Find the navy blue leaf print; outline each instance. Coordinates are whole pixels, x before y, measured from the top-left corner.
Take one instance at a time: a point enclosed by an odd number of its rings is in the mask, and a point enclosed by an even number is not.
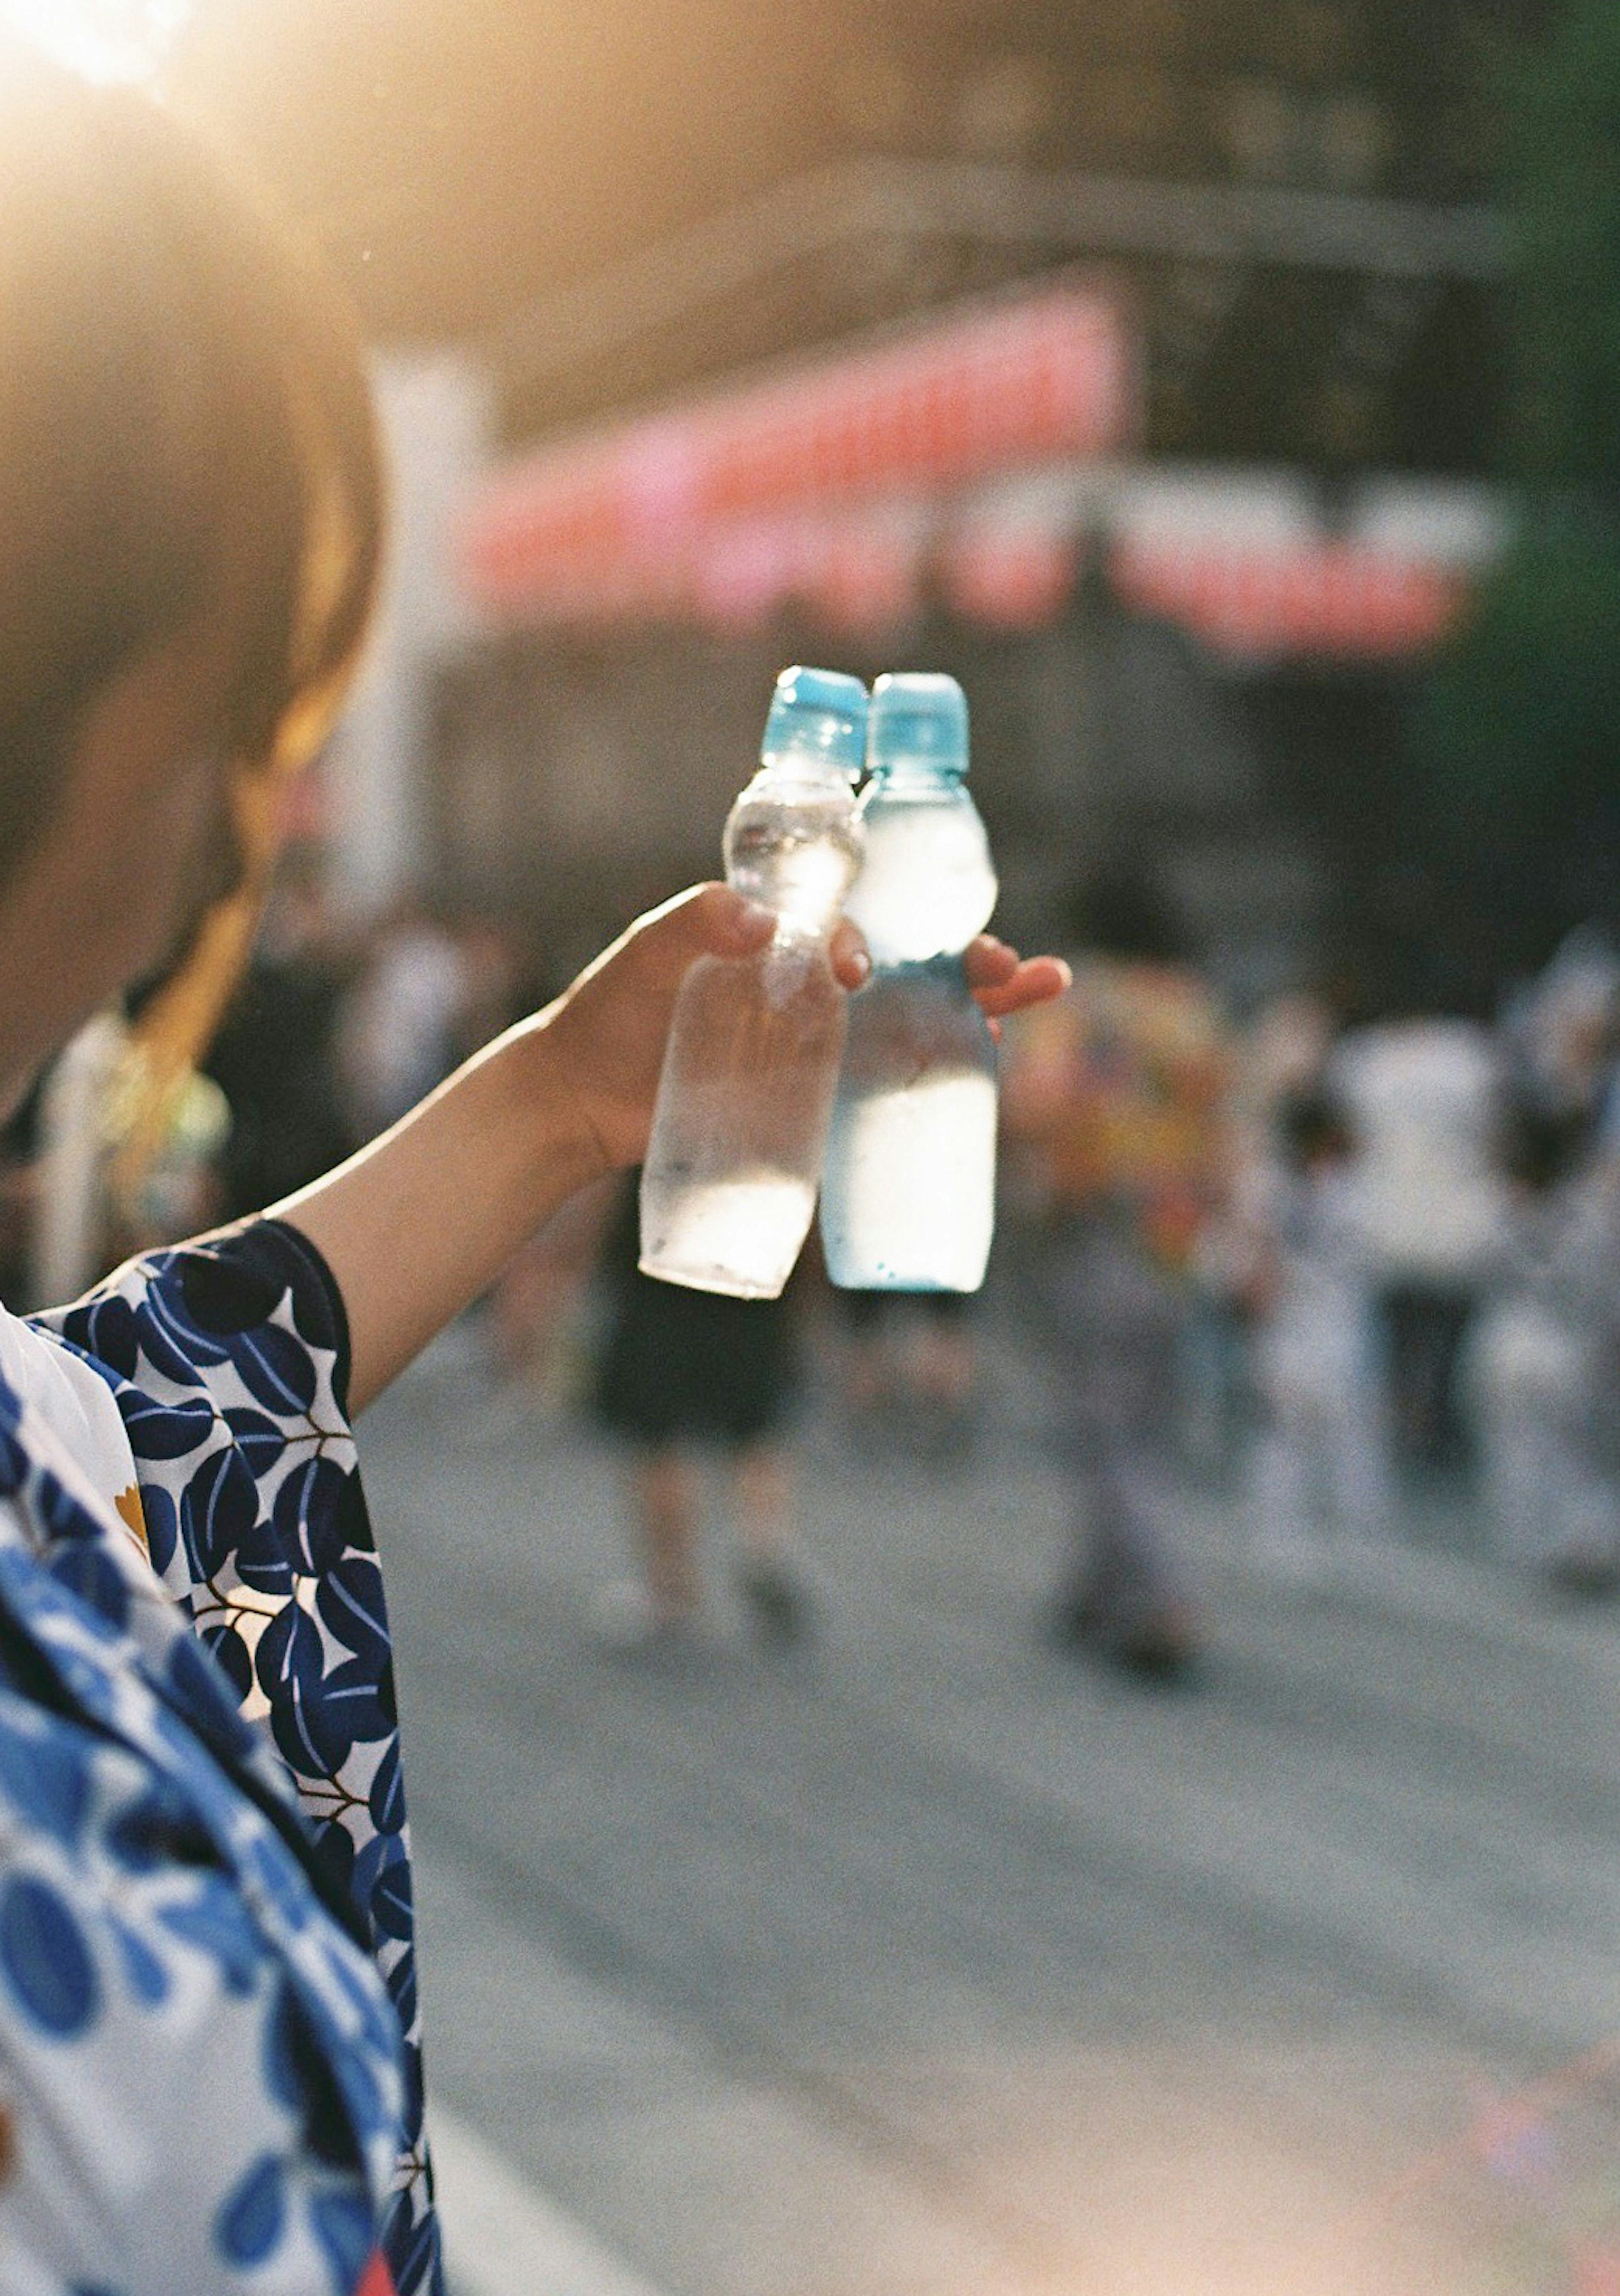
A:
[[[287,1449],[287,1433],[278,1422],[256,1411],[238,1407],[223,1413],[225,1423],[251,1473],[257,1481],[279,1465]]]
[[[230,1362],[230,1345],[202,1329],[188,1310],[184,1294],[184,1252],[177,1270],[170,1267],[170,1282],[152,1285],[140,1324],[140,1344],[157,1363],[160,1348],[170,1348],[184,1364],[192,1364],[193,1379],[197,1366],[210,1368]],[[177,1271],[183,1279],[178,1287],[172,1279]]]
[[[290,1414],[307,1414],[314,1403],[317,1384],[317,1370],[308,1352],[296,1335],[275,1325],[266,1325],[235,1338],[231,1346],[231,1359],[241,1379],[258,1402],[268,1410]]]
[[[243,1266],[240,1258],[229,1259],[211,1251],[195,1250],[184,1253],[179,1259],[180,1292],[193,1326],[196,1331],[219,1336],[234,1336],[268,1323],[283,1295],[282,1286],[261,1269]]]
[[[385,2226],[383,2243],[399,2296],[407,2296],[407,2292],[436,2285],[439,2259],[440,2234],[436,2218],[430,2213],[413,2227],[410,2216],[411,2196],[407,2191],[395,2195]]]
[[[133,1305],[120,1294],[113,1293],[99,1297],[92,1305],[64,1318],[64,1333],[95,1359],[126,1380],[136,1375],[139,1353],[136,1312]]]
[[[402,1830],[406,1816],[402,1776],[398,1742],[390,1744],[380,1763],[371,1788],[368,1805],[372,1822],[380,1833],[396,1833]]]
[[[176,1553],[178,1537],[178,1515],[175,1501],[167,1490],[151,1481],[141,1485],[141,1507],[147,1534],[149,1556],[159,1575],[166,1574]]]
[[[409,1939],[412,1926],[412,1900],[407,1855],[399,1836],[377,1836],[365,1845],[356,1860],[354,1890],[378,1934],[399,1939]]]
[[[388,1737],[395,1726],[391,1679],[386,1669],[381,1679],[366,1660],[343,1662],[325,1676],[321,1687],[322,1702],[349,1745],[374,1743]]]
[[[121,1414],[136,1460],[168,1461],[180,1459],[204,1445],[213,1434],[215,1421],[212,1407],[205,1398],[182,1402],[156,1400],[141,1395],[126,1393],[119,1398]]]
[[[267,1698],[275,1744],[301,1792],[310,1848],[300,1852],[275,1834],[243,1835],[230,1857],[197,1822],[188,1796],[171,1810],[159,1790],[101,1812],[111,1853],[130,1868],[193,1873],[193,1899],[169,1911],[169,1933],[109,1931],[107,1973],[139,2001],[182,1965],[181,1939],[217,1958],[229,1983],[264,1981],[269,1914],[315,1945],[325,1925],[317,1900],[352,1906],[386,1970],[386,1989],[338,1956],[325,1971],[356,2020],[339,2061],[327,2015],[284,2005],[266,2036],[264,2079],[334,2178],[329,2214],[299,2202],[300,2239],[315,2236],[330,2257],[334,2296],[349,2296],[377,2238],[369,2210],[341,2180],[359,2169],[358,2140],[397,2110],[390,2064],[406,2074],[405,2119],[396,2128],[404,2187],[389,2207],[383,2246],[400,2296],[443,2296],[430,2191],[423,2164],[420,2056],[411,2038],[419,2016],[389,1628],[371,1528],[343,1415],[347,1347],[342,1306],[325,1262],[290,1228],[261,1221],[204,1247],[185,1247],[125,1268],[99,1299],[61,1317],[61,1327],[111,1376],[136,1456],[152,1560],[200,1624],[160,1660],[168,1703],[154,1725],[176,1762],[200,1734],[230,1772],[254,1775],[256,1797],[272,1792],[260,1728],[241,1716],[256,1682]],[[293,2227],[293,2192],[267,2148],[214,2219],[243,2255],[271,2238],[264,2261],[273,2274]],[[243,1621],[218,1610],[238,1583],[269,1611],[251,1655]],[[63,1554],[82,1543],[85,1523],[66,1496],[51,1516]],[[17,1463],[34,1506],[42,1481],[26,1457]],[[259,1912],[241,1930],[227,1911],[232,1899]],[[5,1474],[4,1432],[15,1423],[0,1401],[0,1482]]]
[[[350,1554],[324,1576],[317,1591],[317,1603],[323,1622],[333,1636],[358,1657],[365,1656],[379,1669],[389,1662],[390,1639],[381,1570],[371,1556]]]
[[[345,1493],[358,1480],[327,1458],[312,1455],[289,1472],[276,1493],[273,1517],[285,1551],[297,1556],[299,1568],[309,1575],[322,1575],[340,1561],[349,1542]]]
[[[315,1857],[332,1894],[341,1903],[357,1904],[353,1890],[355,1844],[343,1821],[334,1817],[321,1824],[317,1830]]]
[[[294,1591],[294,1578],[300,1557],[289,1555],[273,1521],[258,1520],[241,1539],[234,1558],[236,1573],[244,1586],[264,1595],[290,1598]]]
[[[202,1629],[202,1642],[215,1660],[219,1665],[238,1697],[245,1699],[252,1686],[253,1670],[251,1656],[241,1635],[234,1626],[227,1624],[213,1624]]]
[[[418,1981],[414,1956],[405,1956],[391,1970],[386,1980],[387,1987],[399,2017],[402,2030],[409,2030],[415,2022],[418,1998]]]
[[[26,1456],[11,1428],[0,1426],[0,1489],[8,1496],[14,1496],[21,1486],[26,1470]]]
[[[179,1385],[194,1383],[200,1372],[221,1366],[228,1359],[221,1344],[197,1332],[185,1316],[177,1312],[167,1288],[160,1283],[151,1286],[137,1314],[137,1333],[142,1354],[152,1369]]]
[[[284,1754],[297,1772],[304,1776],[332,1777],[352,1750],[353,1740],[346,1734],[343,1717],[326,1708],[323,1694],[324,1651],[320,1634],[313,1620],[295,1603],[289,1603],[268,1626],[258,1643],[257,1669],[259,1682],[272,1705],[272,1728]]]
[[[325,1284],[332,1280],[328,1270],[324,1282],[307,1281],[292,1285],[286,1296],[294,1330],[307,1345],[341,1356],[346,1344],[346,1318],[341,1315],[334,1283],[329,1294]],[[308,1239],[300,1234],[297,1239],[300,1252],[314,1253]]]
[[[224,1571],[258,1518],[258,1490],[239,1454],[226,1447],[210,1453],[194,1472],[181,1500],[180,1522],[187,1555],[197,1578],[207,1582]]]

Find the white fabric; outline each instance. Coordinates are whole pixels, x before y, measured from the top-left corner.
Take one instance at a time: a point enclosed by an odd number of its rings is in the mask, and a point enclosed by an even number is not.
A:
[[[146,1542],[140,1528],[137,1475],[130,1444],[111,1389],[96,1372],[74,1353],[0,1306],[0,1377],[32,1408],[80,1476],[89,1482],[103,1509],[111,1507],[144,1554]]]
[[[1499,1240],[1503,1218],[1502,1190],[1493,1165],[1493,1133],[1499,1084],[1497,1062],[1487,1031],[1466,1021],[1432,1020],[1394,1023],[1358,1031],[1344,1040],[1333,1057],[1329,1078],[1351,1114],[1368,1208],[1369,1241],[1380,1277],[1468,1283],[1476,1277]]]

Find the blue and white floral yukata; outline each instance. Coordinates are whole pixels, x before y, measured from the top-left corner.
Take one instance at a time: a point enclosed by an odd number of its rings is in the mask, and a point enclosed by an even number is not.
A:
[[[341,1296],[317,1252],[292,1226],[266,1221],[133,1263],[76,1306],[24,1324],[0,1308],[0,2296],[439,2296],[442,2283],[424,2143],[407,1842],[382,1585],[346,1417],[348,1340]]]

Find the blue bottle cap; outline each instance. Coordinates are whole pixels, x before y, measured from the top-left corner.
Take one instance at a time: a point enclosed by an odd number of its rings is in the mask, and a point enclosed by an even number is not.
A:
[[[900,673],[880,676],[872,692],[868,729],[868,763],[871,770],[913,767],[933,773],[957,776],[966,774],[969,758],[969,726],[966,698],[958,682],[948,675],[934,673]]]
[[[842,673],[796,665],[782,671],[777,682],[762,742],[762,756],[769,763],[790,754],[812,758],[856,780],[865,762],[868,697],[861,680]]]

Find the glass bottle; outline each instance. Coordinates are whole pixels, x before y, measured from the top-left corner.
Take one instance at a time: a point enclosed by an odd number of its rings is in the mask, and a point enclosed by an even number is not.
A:
[[[831,974],[827,938],[859,865],[861,832],[853,794],[864,756],[868,693],[857,678],[797,667],[779,676],[763,738],[761,768],[733,805],[724,835],[727,881],[777,914],[775,935],[761,953],[738,961],[703,957],[689,971],[677,1000],[641,1180],[641,1268],[647,1274],[699,1289],[750,1298],[777,1297],[798,1257],[811,1219],[844,1040],[848,999]]]
[[[871,981],[853,1000],[823,1182],[820,1228],[830,1278],[841,1288],[974,1292],[983,1283],[993,1228],[997,1119],[996,1047],[988,1023],[967,989],[962,951],[990,918],[998,891],[986,833],[967,789],[968,721],[966,695],[950,676],[908,673],[879,678],[872,694],[868,738],[868,783],[860,800],[866,857],[845,911],[865,933],[874,968]]]

